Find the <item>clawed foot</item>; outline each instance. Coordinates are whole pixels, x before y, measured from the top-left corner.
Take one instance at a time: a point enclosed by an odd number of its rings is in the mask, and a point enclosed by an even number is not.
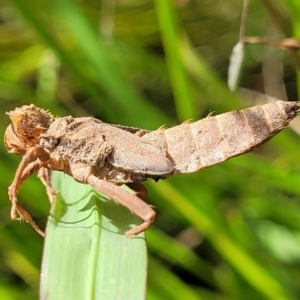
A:
[[[9,188],[8,190],[9,198],[12,203],[11,214],[11,219],[16,220],[24,220],[32,226],[41,236],[45,237],[45,234],[33,220],[29,213],[20,205],[17,199],[16,192],[16,185],[13,183]]]
[[[145,222],[125,232],[125,235],[128,237],[136,236],[137,235],[149,228],[150,226],[153,222],[153,220],[149,222]]]

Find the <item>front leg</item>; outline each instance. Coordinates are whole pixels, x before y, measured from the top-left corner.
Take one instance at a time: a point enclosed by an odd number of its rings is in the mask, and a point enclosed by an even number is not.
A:
[[[33,220],[29,213],[21,206],[17,199],[17,195],[18,187],[31,175],[39,169],[41,168],[41,162],[37,160],[35,161],[30,163],[23,171],[19,179],[15,179],[11,186],[9,188],[9,199],[10,199],[12,203],[11,214],[11,218],[14,219],[19,219],[18,215],[33,227],[40,235],[44,237],[44,233]]]
[[[22,183],[32,174],[36,171],[41,168],[43,163],[42,160],[49,160],[50,156],[44,149],[36,147],[32,147],[27,150],[25,155],[23,156],[21,161],[18,167],[13,181],[8,190],[9,198],[12,203],[11,216],[12,219],[17,219],[17,211],[26,221],[30,223],[20,210],[20,205],[18,204],[17,195],[18,190]],[[35,161],[28,165],[31,160]],[[37,159],[40,157],[42,159]]]
[[[153,222],[156,214],[152,207],[146,203],[141,199],[135,195],[131,194],[125,190],[116,185],[104,180],[101,180],[94,175],[90,174],[87,179],[87,183],[93,187],[96,191],[106,195],[113,200],[122,205],[128,208],[130,211],[144,220],[144,222],[138,226],[127,231],[125,233],[126,236],[131,236],[136,235],[146,230]]]
[[[58,170],[62,170],[67,167],[67,163],[65,162],[63,158],[57,157],[53,157],[44,149],[40,147],[32,147],[27,150],[20,163],[17,170],[13,181],[8,190],[9,198],[12,203],[11,216],[12,219],[18,219],[17,215],[18,215],[31,225],[38,233],[44,236],[43,232],[32,219],[30,215],[19,203],[17,197],[17,193],[22,183],[31,175],[36,171],[42,169],[47,166]],[[48,183],[46,181],[46,188]],[[28,162],[33,161],[30,163]]]

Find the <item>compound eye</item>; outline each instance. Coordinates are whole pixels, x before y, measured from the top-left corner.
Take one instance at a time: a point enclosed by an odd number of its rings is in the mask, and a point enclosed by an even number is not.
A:
[[[29,144],[33,145],[38,139],[43,129],[41,122],[43,120],[42,116],[38,114],[35,110],[29,110],[33,108],[30,106],[24,106],[20,108],[17,108],[13,111],[6,113],[12,121],[14,131],[17,136],[23,141]]]
[[[25,127],[24,125],[26,124],[26,114],[22,111],[18,109],[15,110],[15,111],[7,113],[11,120],[14,128],[17,134],[24,135],[26,134]]]
[[[26,145],[22,142],[14,131],[13,128],[12,124],[10,124],[7,128],[5,132],[4,139],[4,144],[9,153],[17,154],[21,154],[21,155],[25,154],[26,150]]]

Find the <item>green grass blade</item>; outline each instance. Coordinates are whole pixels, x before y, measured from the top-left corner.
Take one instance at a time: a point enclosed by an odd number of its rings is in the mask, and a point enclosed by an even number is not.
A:
[[[217,286],[213,271],[209,265],[203,260],[194,253],[192,249],[178,241],[169,237],[161,231],[156,230],[154,226],[147,230],[147,242],[149,250],[159,256],[163,258],[172,264],[176,264],[189,271],[211,286]]]
[[[163,122],[166,117],[163,113],[133,90],[124,77],[119,67],[112,59],[110,54],[96,31],[76,6],[71,1],[67,0],[63,1],[58,0],[53,1],[57,13],[62,19],[65,26],[69,29],[77,44],[78,48],[85,58],[93,68],[96,75],[96,79],[102,87],[104,91],[106,91],[111,98],[108,100],[101,99],[101,103],[106,102],[109,107],[115,106],[115,109],[128,116],[129,120],[136,117],[135,111],[136,113],[138,110],[141,119],[145,120],[149,119],[149,115],[155,114]],[[114,115],[117,113],[114,110]]]
[[[229,91],[229,90],[218,76],[210,67],[207,63],[204,57],[202,57],[200,53],[195,50],[187,36],[181,39],[181,45],[180,49],[183,60],[184,65],[187,71],[193,78],[197,85],[200,89],[205,97],[205,102],[209,107],[212,110],[216,109],[217,113],[234,109],[239,109],[244,108],[243,101]]]
[[[54,187],[60,191],[52,209],[47,226],[42,267],[40,294],[42,299],[54,300],[65,299],[143,299],[146,292],[147,257],[145,241],[143,234],[129,239],[123,234],[129,228],[129,224],[133,225],[139,222],[138,218],[130,213],[127,209],[97,194],[88,186],[77,183],[71,178],[61,173],[55,173],[53,181]]]
[[[14,6],[34,29],[55,52],[60,58],[76,76],[79,83],[92,96],[91,100],[97,105],[100,103],[107,116],[114,122],[117,122],[126,115],[132,126],[141,125],[145,127],[153,125],[153,118],[149,116],[155,115],[158,127],[169,118],[151,103],[147,101],[140,95],[129,85],[116,62],[114,62],[104,44],[99,39],[96,31],[72,1],[53,1],[51,7],[51,13],[57,16],[56,20],[60,23],[64,30],[68,30],[75,45],[72,50],[76,55],[67,50],[69,46],[63,44],[51,31],[48,24],[34,13],[29,2],[14,0],[11,1]],[[86,59],[86,64],[79,63],[77,55]],[[103,99],[103,90],[106,94],[106,98],[110,101]],[[136,117],[138,113],[139,118]]]
[[[191,100],[191,92],[188,84],[187,75],[184,69],[180,49],[180,38],[181,34],[177,23],[175,11],[173,7],[172,1],[168,0],[155,0],[157,14],[163,43],[172,86],[174,98],[179,118],[182,121],[196,117]]]
[[[149,267],[150,271],[149,282],[158,289],[160,290],[160,294],[165,296],[161,299],[170,299],[179,300],[183,299],[194,300],[199,300],[203,299],[193,288],[185,284],[175,275],[171,271],[159,264],[153,259],[149,259]],[[151,298],[154,299],[156,298]]]
[[[255,261],[236,243],[229,236],[217,222],[212,222],[209,215],[196,208],[196,205],[190,201],[174,187],[165,181],[160,182],[159,191],[164,198],[173,206],[200,231],[206,234],[208,238],[215,247],[218,252],[244,277],[246,281],[261,293],[268,297],[268,299],[289,299],[280,283]]]

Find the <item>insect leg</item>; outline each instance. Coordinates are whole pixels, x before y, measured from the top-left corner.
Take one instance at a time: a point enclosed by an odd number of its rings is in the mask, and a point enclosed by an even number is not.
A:
[[[45,187],[46,191],[50,204],[51,204],[54,202],[54,198],[57,193],[52,187],[51,183],[50,174],[51,171],[48,169],[44,168],[40,168],[38,174],[38,176],[41,181]]]
[[[9,188],[9,194],[11,193],[10,191],[18,190],[18,189],[21,184],[28,176],[24,178],[22,182],[22,176],[27,165],[30,161],[35,160],[40,157],[40,166],[42,165],[42,161],[46,161],[50,159],[50,155],[44,149],[36,147],[32,147],[27,150],[27,151],[23,157],[19,165],[15,174],[14,180]],[[36,170],[38,169],[36,165]]]
[[[41,168],[44,162],[50,159],[50,155],[42,148],[36,147],[32,147],[27,150],[20,163],[17,170],[13,181],[8,190],[9,198],[12,203],[11,216],[12,219],[17,219],[17,213],[27,222],[39,233],[44,237],[44,234],[32,219],[28,212],[22,208],[17,199],[17,193],[19,188],[24,181],[32,174],[36,171]],[[31,160],[35,160],[32,163],[28,164]]]
[[[15,209],[25,221],[31,225],[42,237],[45,237],[45,234],[34,221],[28,212],[20,205],[18,201],[15,204]]]
[[[19,219],[17,216],[18,213],[21,217],[23,219],[33,227],[40,235],[44,237],[45,235],[44,233],[33,220],[29,213],[21,206],[17,199],[17,193],[18,189],[23,182],[31,175],[38,170],[41,166],[41,162],[37,160],[26,166],[26,167],[23,171],[17,185],[11,185],[9,189],[9,197],[12,203],[11,214],[11,218],[14,219]]]
[[[17,199],[17,193],[19,189],[19,188],[24,181],[37,170],[41,167],[40,165],[40,161],[35,161],[23,169],[21,173],[16,174],[16,175],[13,181],[8,190],[9,198],[12,203],[11,216],[12,219],[17,219],[16,214],[18,210],[17,207],[18,200]]]
[[[132,212],[144,220],[144,222],[138,226],[129,230],[125,232],[126,236],[131,236],[136,235],[146,230],[153,222],[155,218],[156,213],[151,207],[151,206],[146,203],[138,197],[109,182],[102,180],[91,174],[87,179],[87,183],[91,185],[95,190],[106,195],[118,203],[128,208]]]

